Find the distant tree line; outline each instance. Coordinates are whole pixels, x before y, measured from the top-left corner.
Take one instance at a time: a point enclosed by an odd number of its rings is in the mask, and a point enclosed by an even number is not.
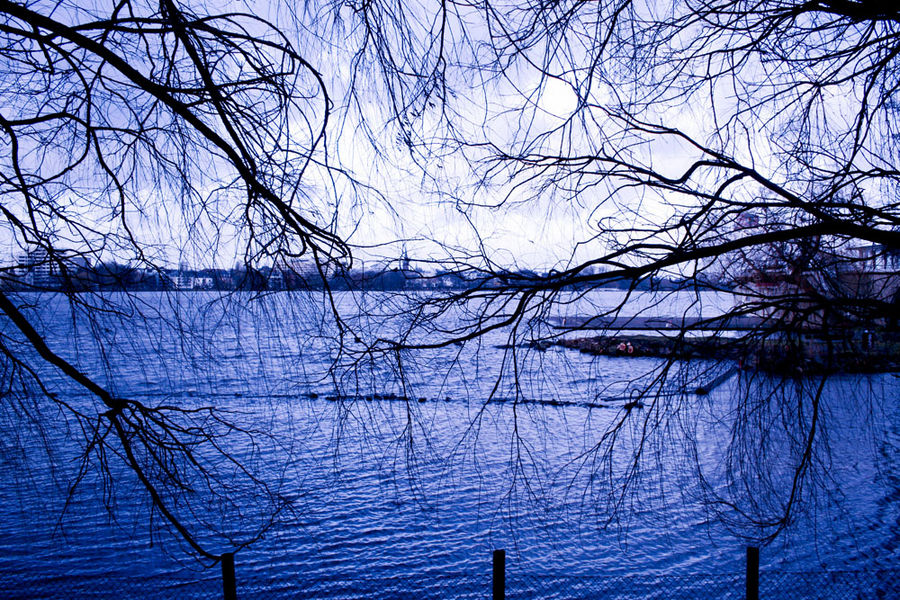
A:
[[[528,286],[547,275],[531,270],[511,270],[499,275],[481,273],[475,270],[426,273],[410,268],[384,268],[344,270],[324,275],[319,271],[308,269],[301,271],[289,268],[240,266],[230,269],[205,268],[149,269],[112,261],[91,265],[86,260],[45,263],[8,267],[0,271],[0,289],[12,291],[46,291],[75,292],[104,290],[119,291],[296,291],[311,290],[355,291],[448,290],[489,289],[512,286]],[[679,289],[684,281],[656,277],[643,279],[613,278],[601,286],[606,289],[653,291]],[[572,283],[565,288],[574,290],[586,287]]]

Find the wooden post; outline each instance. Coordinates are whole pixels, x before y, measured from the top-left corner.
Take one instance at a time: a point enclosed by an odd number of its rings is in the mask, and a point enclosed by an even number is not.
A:
[[[224,600],[236,600],[236,584],[234,560],[234,553],[224,553],[221,558],[223,589]]]
[[[505,600],[505,550],[493,550],[493,585],[492,600]]]
[[[759,547],[747,547],[746,556],[746,600],[759,600]]]

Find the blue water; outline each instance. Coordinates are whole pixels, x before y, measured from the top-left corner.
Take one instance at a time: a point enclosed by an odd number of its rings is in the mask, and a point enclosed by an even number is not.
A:
[[[511,573],[665,578],[700,573],[731,577],[742,573],[744,545],[761,541],[739,512],[714,502],[717,491],[738,499],[740,508],[768,518],[781,513],[796,461],[788,435],[794,422],[809,422],[814,381],[787,384],[736,376],[705,398],[683,393],[711,377],[721,365],[695,363],[673,366],[664,385],[652,386],[664,363],[659,360],[595,357],[553,347],[543,352],[513,345],[510,330],[500,330],[472,343],[399,354],[364,351],[366,341],[402,334],[416,314],[401,314],[411,297],[346,293],[335,300],[347,320],[343,350],[336,347],[337,329],[319,295],[298,293],[269,295],[145,294],[86,298],[108,311],[92,319],[59,296],[28,297],[28,312],[53,349],[120,396],[186,408],[215,407],[252,434],[218,427],[217,443],[257,474],[286,505],[260,496],[246,475],[201,447],[199,459],[229,474],[219,484],[191,478],[196,490],[179,507],[181,517],[214,553],[254,541],[237,553],[238,581],[256,597],[277,597],[308,589],[307,597],[326,597],[330,588],[351,596],[400,597],[412,582],[430,581],[432,597],[482,597],[493,548],[506,548]],[[186,557],[181,545],[149,510],[145,493],[113,453],[108,473],[89,463],[75,491],[66,492],[79,473],[83,436],[75,420],[45,400],[18,403],[6,395],[0,417],[0,595],[7,597],[142,597],[151,588],[158,597],[213,597],[219,592],[217,568]],[[821,394],[815,451],[789,523],[762,551],[764,570],[795,571],[896,569],[900,527],[900,378],[886,375],[832,377]],[[731,453],[725,444],[747,393],[774,398],[748,418],[761,442]],[[47,368],[43,383],[73,408],[97,415],[92,398]],[[709,298],[639,299],[645,309],[688,311],[698,304],[717,310],[727,299]],[[440,331],[421,333],[421,341],[443,336],[484,306],[439,316]],[[565,311],[618,303],[620,292],[602,292]],[[648,385],[655,391],[642,409],[626,410],[623,404]],[[535,319],[520,326],[525,338],[546,333]],[[729,469],[755,484],[741,489],[728,479]],[[612,447],[603,436],[615,422],[622,424]],[[7,345],[17,340],[6,322]],[[758,495],[763,480],[774,493]],[[203,494],[206,484],[224,497]]]

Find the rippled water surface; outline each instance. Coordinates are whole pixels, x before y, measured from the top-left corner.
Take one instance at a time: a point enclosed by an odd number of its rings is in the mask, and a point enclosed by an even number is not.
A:
[[[624,408],[662,364],[654,359],[593,357],[553,347],[542,352],[512,345],[507,331],[499,331],[476,343],[386,357],[339,352],[334,343],[338,334],[317,296],[282,294],[254,300],[201,294],[140,294],[132,298],[109,296],[110,307],[122,311],[90,321],[57,296],[35,297],[29,313],[54,349],[121,396],[185,407],[216,406],[241,425],[267,434],[253,447],[246,436],[232,435],[224,442],[293,505],[261,539],[238,553],[238,577],[263,589],[289,588],[299,582],[453,575],[488,576],[491,549],[507,548],[510,567],[526,573],[614,574],[741,573],[746,531],[725,527],[699,499],[698,467],[714,474],[724,458],[730,416],[746,383],[739,374],[705,398],[682,393],[716,373],[717,365],[677,366],[657,400],[682,415],[655,432],[640,455],[639,474],[624,493],[617,485],[632,465],[636,444],[647,437],[647,408]],[[144,494],[113,457],[114,487],[92,470],[70,496],[65,490],[79,466],[72,453],[78,438],[53,409],[41,408],[44,437],[24,425],[21,409],[4,408],[0,444],[0,569],[5,581],[25,582],[50,597],[65,597],[65,588],[79,582],[107,581],[96,596],[130,585],[206,581],[217,594],[216,570],[186,559],[165,532],[151,539]],[[896,568],[900,517],[900,382],[894,374],[835,377],[824,387],[822,433],[831,452],[815,472],[827,493],[804,491],[803,511],[763,553],[763,565],[791,570]],[[347,293],[337,298],[355,332],[399,333],[412,317],[386,318],[405,299]],[[658,300],[644,295],[628,305],[638,311],[721,311],[731,298],[711,295]],[[603,292],[562,307],[562,313],[579,314],[621,302],[621,292]],[[244,506],[239,526],[212,513],[211,520],[245,542],[245,526],[265,521],[254,506]],[[43,374],[49,387],[76,407],[91,400],[49,369]],[[610,424],[621,421],[619,452],[604,463],[596,450]],[[216,552],[231,549],[220,539],[209,539]],[[5,593],[14,598],[24,587],[11,586]],[[114,517],[102,507],[115,503]]]

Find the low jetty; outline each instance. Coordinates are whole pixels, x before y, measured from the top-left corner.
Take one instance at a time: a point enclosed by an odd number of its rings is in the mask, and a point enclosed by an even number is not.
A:
[[[831,340],[807,336],[785,339],[710,336],[696,337],[679,337],[619,334],[560,339],[551,343],[534,343],[538,349],[546,349],[550,344],[594,355],[628,358],[649,357],[677,360],[734,360],[737,367],[787,375],[812,375],[817,374],[895,372],[900,371],[900,340],[897,335],[880,332],[861,340],[847,339]]]
[[[747,316],[722,315],[721,317],[665,317],[651,316],[583,316],[551,317],[546,320],[551,327],[559,329],[586,330],[605,330],[658,331],[690,329],[696,331],[748,331],[757,329],[766,322],[763,317]]]

